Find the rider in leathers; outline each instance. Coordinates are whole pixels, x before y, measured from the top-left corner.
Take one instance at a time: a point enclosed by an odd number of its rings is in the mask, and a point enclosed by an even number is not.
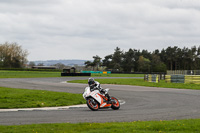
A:
[[[101,93],[105,95],[108,99],[109,103],[111,100],[111,99],[108,93],[106,93],[106,95],[105,93],[105,90],[101,88],[100,83],[94,80],[94,78],[89,78],[88,80],[88,84],[91,90],[92,91],[96,89],[98,89],[100,92]]]

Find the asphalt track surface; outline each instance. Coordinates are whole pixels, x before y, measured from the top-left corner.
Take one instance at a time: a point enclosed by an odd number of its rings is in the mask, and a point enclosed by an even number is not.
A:
[[[64,123],[68,122],[72,123],[89,122],[117,122],[132,121],[165,120],[185,119],[196,118],[200,118],[200,91],[196,90],[173,89],[167,88],[139,87],[141,86],[115,85],[102,85],[103,88],[110,88],[110,94],[116,97],[121,100],[124,100],[126,103],[122,105],[119,110],[106,109],[102,109],[98,111],[91,111],[88,107],[73,108],[54,110],[42,110],[24,111],[20,111],[0,112],[0,125],[18,125],[22,124],[45,123]],[[0,86],[16,88],[32,89],[39,90],[46,90],[62,92],[78,93],[82,93],[87,84],[63,83],[66,81],[77,79],[87,79],[84,77],[80,78],[80,77],[66,77],[62,78],[41,78],[7,79],[0,79]]]

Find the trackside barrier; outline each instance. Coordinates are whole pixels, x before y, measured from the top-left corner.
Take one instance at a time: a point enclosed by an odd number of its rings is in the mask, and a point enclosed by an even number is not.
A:
[[[62,72],[61,75],[62,76],[91,76],[91,73],[66,73]]]
[[[184,83],[184,79],[185,81],[184,76],[184,75],[171,75],[171,83]]]
[[[107,71],[103,71],[103,74],[107,74],[108,72]]]
[[[165,82],[170,83],[183,83],[196,84],[200,84],[200,75],[166,75],[165,78]]]
[[[185,82],[185,78],[184,77],[186,76],[182,75],[165,75],[165,82],[170,83],[184,83]]]
[[[165,82],[170,83],[171,83],[171,75],[165,75]]]
[[[102,74],[111,74],[111,71],[81,71],[81,73],[89,73]]]
[[[167,75],[200,75],[200,70],[167,70]]]
[[[147,74],[149,75],[144,75],[144,79],[145,81],[157,83],[160,82],[160,75],[154,74]]]
[[[200,84],[200,75],[185,75],[185,83],[198,84]]]

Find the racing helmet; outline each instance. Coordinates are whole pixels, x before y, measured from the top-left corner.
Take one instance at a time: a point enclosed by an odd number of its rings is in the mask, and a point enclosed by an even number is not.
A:
[[[95,83],[94,78],[90,77],[88,80],[88,84],[89,86],[93,86]]]

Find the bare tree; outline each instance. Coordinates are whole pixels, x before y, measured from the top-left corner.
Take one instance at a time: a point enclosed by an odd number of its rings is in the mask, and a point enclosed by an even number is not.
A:
[[[11,68],[22,68],[27,62],[28,51],[27,50],[23,50],[22,47],[23,46],[20,46],[16,43],[11,43],[5,42],[4,44],[0,44],[0,65],[1,65],[0,67]]]

